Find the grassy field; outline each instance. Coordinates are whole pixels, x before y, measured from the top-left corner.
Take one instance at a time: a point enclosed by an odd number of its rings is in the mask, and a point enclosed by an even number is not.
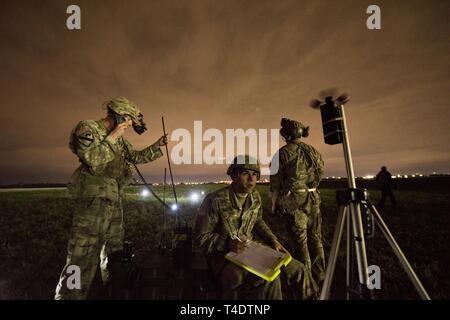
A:
[[[52,299],[57,281],[65,260],[66,248],[72,215],[73,203],[66,198],[65,189],[28,191],[0,192],[0,299]],[[414,188],[397,191],[396,195],[400,208],[394,211],[388,204],[382,212],[382,216],[426,288],[433,299],[450,299],[450,277],[447,273],[450,262],[448,246],[450,242],[449,230],[450,224],[450,199],[447,192],[436,193],[429,189]],[[132,240],[136,249],[149,249],[157,247],[161,236],[163,219],[161,206],[152,198],[140,198],[138,187],[130,187],[127,191],[124,204],[126,240]],[[367,240],[368,263],[379,265],[381,269],[381,289],[376,293],[379,299],[419,299],[383,235],[377,230],[375,238]],[[321,189],[325,253],[328,254],[337,214],[335,198],[335,190],[328,186]],[[195,213],[200,202],[192,203],[187,196],[193,191],[203,191],[207,193],[223,186],[214,184],[192,186],[182,185],[177,188],[181,211],[191,225],[195,218]],[[280,225],[278,218],[269,213],[268,185],[259,185],[258,189],[264,198],[265,219],[279,237],[290,247],[288,232]],[[332,290],[332,297],[342,300],[345,280],[345,240],[341,245],[341,249]],[[380,196],[377,190],[371,190],[371,200],[376,204]],[[155,187],[156,192],[162,194],[162,187]],[[166,232],[174,220],[171,215]]]

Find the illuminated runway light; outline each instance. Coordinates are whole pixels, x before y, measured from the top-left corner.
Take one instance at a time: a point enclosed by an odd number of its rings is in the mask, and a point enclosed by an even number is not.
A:
[[[140,194],[142,198],[143,197],[148,197],[150,194],[149,190],[145,189],[143,189]]]
[[[194,192],[190,194],[189,198],[193,203],[194,201],[194,203],[199,201],[200,197],[199,193],[195,192]]]

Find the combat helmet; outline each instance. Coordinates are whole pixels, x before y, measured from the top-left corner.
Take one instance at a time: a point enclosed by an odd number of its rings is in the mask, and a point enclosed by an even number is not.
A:
[[[134,103],[124,97],[116,97],[106,102],[106,107],[109,113],[111,113],[115,116],[116,122],[121,123],[120,117],[129,116],[133,122],[133,127],[135,131],[139,134],[143,133],[147,129],[145,124],[143,121],[143,115]]]
[[[137,120],[138,118],[141,113],[140,111],[135,104],[126,98],[122,97],[116,97],[106,102],[106,106],[108,110],[108,111],[112,111],[117,114],[123,116],[130,116],[133,120]]]
[[[251,170],[257,172],[257,179],[259,180],[261,172],[260,167],[259,161],[255,158],[248,155],[238,155],[238,156],[234,158],[227,171],[227,175],[231,176],[236,172],[240,170]]]
[[[281,126],[280,133],[285,140],[288,141],[301,137],[307,137],[309,134],[309,126],[304,126],[301,122],[293,120],[286,118],[282,118],[281,121]]]

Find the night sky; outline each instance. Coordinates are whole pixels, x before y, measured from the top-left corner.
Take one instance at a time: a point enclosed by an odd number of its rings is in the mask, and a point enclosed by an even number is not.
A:
[[[161,116],[165,117],[167,129],[185,128],[192,130],[194,120],[202,120],[204,129],[249,128],[279,128],[281,116],[296,119],[311,127],[310,136],[304,141],[315,146],[325,158],[325,175],[346,175],[341,145],[329,146],[323,142],[320,113],[310,108],[309,103],[323,89],[335,86],[353,96],[345,107],[356,175],[375,174],[383,164],[393,173],[414,173],[449,172],[450,154],[449,117],[449,23],[450,3],[446,1],[204,1],[59,1],[0,1],[0,97],[1,101],[0,184],[40,182],[66,182],[79,163],[67,146],[70,131],[82,119],[101,119],[105,113],[101,105],[111,97],[126,96],[141,108],[150,130],[140,137],[130,130],[125,136],[138,150],[154,142],[162,133]],[[207,181],[225,178],[226,165],[173,165],[176,181]],[[150,182],[160,181],[167,161],[163,158],[140,167]],[[66,27],[66,9],[72,3],[81,7],[81,31],[69,31]],[[372,3],[381,7],[381,30],[368,30],[366,9]]]

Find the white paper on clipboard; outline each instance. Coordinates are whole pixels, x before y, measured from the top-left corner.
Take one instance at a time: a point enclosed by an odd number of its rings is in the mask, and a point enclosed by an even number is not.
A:
[[[226,259],[242,267],[248,271],[266,280],[271,281],[275,279],[280,272],[279,269],[283,266],[287,265],[292,259],[289,253],[277,251],[267,246],[250,240],[246,245],[246,247],[241,253],[230,252],[225,255]]]

